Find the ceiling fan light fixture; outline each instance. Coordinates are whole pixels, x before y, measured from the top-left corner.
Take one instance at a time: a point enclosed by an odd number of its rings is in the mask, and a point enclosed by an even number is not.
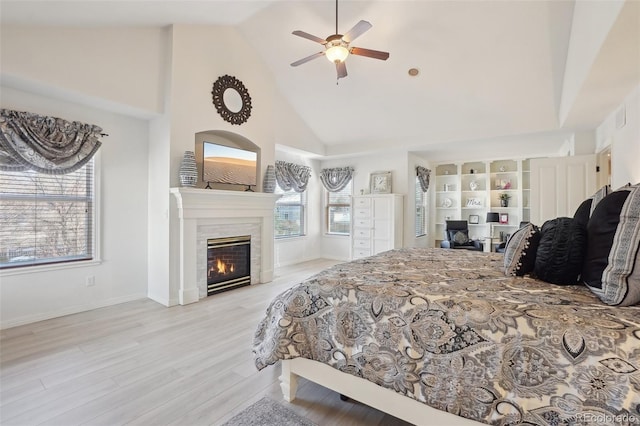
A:
[[[334,45],[326,49],[325,55],[329,61],[333,63],[340,62],[344,62],[348,55],[350,51],[344,46],[340,44],[338,45]]]

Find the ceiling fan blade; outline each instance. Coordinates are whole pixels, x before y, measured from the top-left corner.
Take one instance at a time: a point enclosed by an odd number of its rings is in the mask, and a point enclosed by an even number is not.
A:
[[[343,78],[347,76],[347,71],[345,62],[344,61],[342,62],[336,62],[337,77],[338,79]]]
[[[389,58],[389,53],[387,52],[380,51],[362,48],[355,47],[351,47],[349,50],[351,54],[373,58],[375,59],[386,60]]]
[[[292,32],[292,34],[311,40],[323,45],[327,43],[327,41],[326,40],[310,34],[299,30],[297,30]]]
[[[316,53],[307,57],[301,59],[292,63],[291,64],[292,67],[295,67],[310,61],[316,58],[324,55],[326,53],[323,51]]]
[[[368,30],[372,27],[372,24],[367,21],[361,20],[350,30],[347,33],[346,32],[342,38],[344,42],[349,43],[351,42]]]

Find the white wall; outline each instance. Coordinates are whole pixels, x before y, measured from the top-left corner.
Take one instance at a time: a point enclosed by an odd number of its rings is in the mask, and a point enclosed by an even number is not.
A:
[[[597,129],[597,144],[600,150],[611,145],[611,169],[612,187],[616,189],[628,183],[640,183],[640,85],[628,95],[623,103],[611,113]]]
[[[575,1],[570,39],[565,68],[559,115],[559,122],[563,124],[571,110],[588,76],[594,62],[607,36],[624,5],[625,0],[611,0],[607,1]]]
[[[103,144],[98,153],[97,181],[99,186],[96,192],[99,205],[99,225],[98,234],[102,262],[95,264],[69,267],[52,270],[48,268],[40,272],[4,271],[0,273],[0,326],[4,328],[145,297],[147,278],[147,150],[148,131],[146,122],[128,117],[3,86],[1,107],[60,117],[69,120],[75,120],[100,126],[109,136],[102,138]],[[95,286],[87,287],[84,282],[87,276],[95,276]]]
[[[18,76],[23,79],[67,90],[105,104],[117,105],[147,115],[161,112],[163,107],[164,39],[164,30],[157,28],[89,28],[20,27],[9,25],[2,25],[0,32],[2,76]]]

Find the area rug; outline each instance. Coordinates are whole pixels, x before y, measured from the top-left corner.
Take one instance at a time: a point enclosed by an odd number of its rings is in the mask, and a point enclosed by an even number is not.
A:
[[[312,422],[280,404],[266,397],[264,397],[241,412],[222,425],[225,426],[318,426]]]

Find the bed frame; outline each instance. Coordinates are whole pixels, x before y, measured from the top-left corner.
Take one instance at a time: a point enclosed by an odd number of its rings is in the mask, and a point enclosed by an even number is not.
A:
[[[281,361],[282,367],[282,373],[280,377],[282,391],[285,400],[291,402],[295,399],[298,377],[302,377],[365,404],[398,418],[417,425],[430,424],[434,425],[469,426],[480,425],[481,423],[438,410],[418,401],[377,385],[364,379],[342,372],[328,365],[315,361],[303,358],[294,359]]]

